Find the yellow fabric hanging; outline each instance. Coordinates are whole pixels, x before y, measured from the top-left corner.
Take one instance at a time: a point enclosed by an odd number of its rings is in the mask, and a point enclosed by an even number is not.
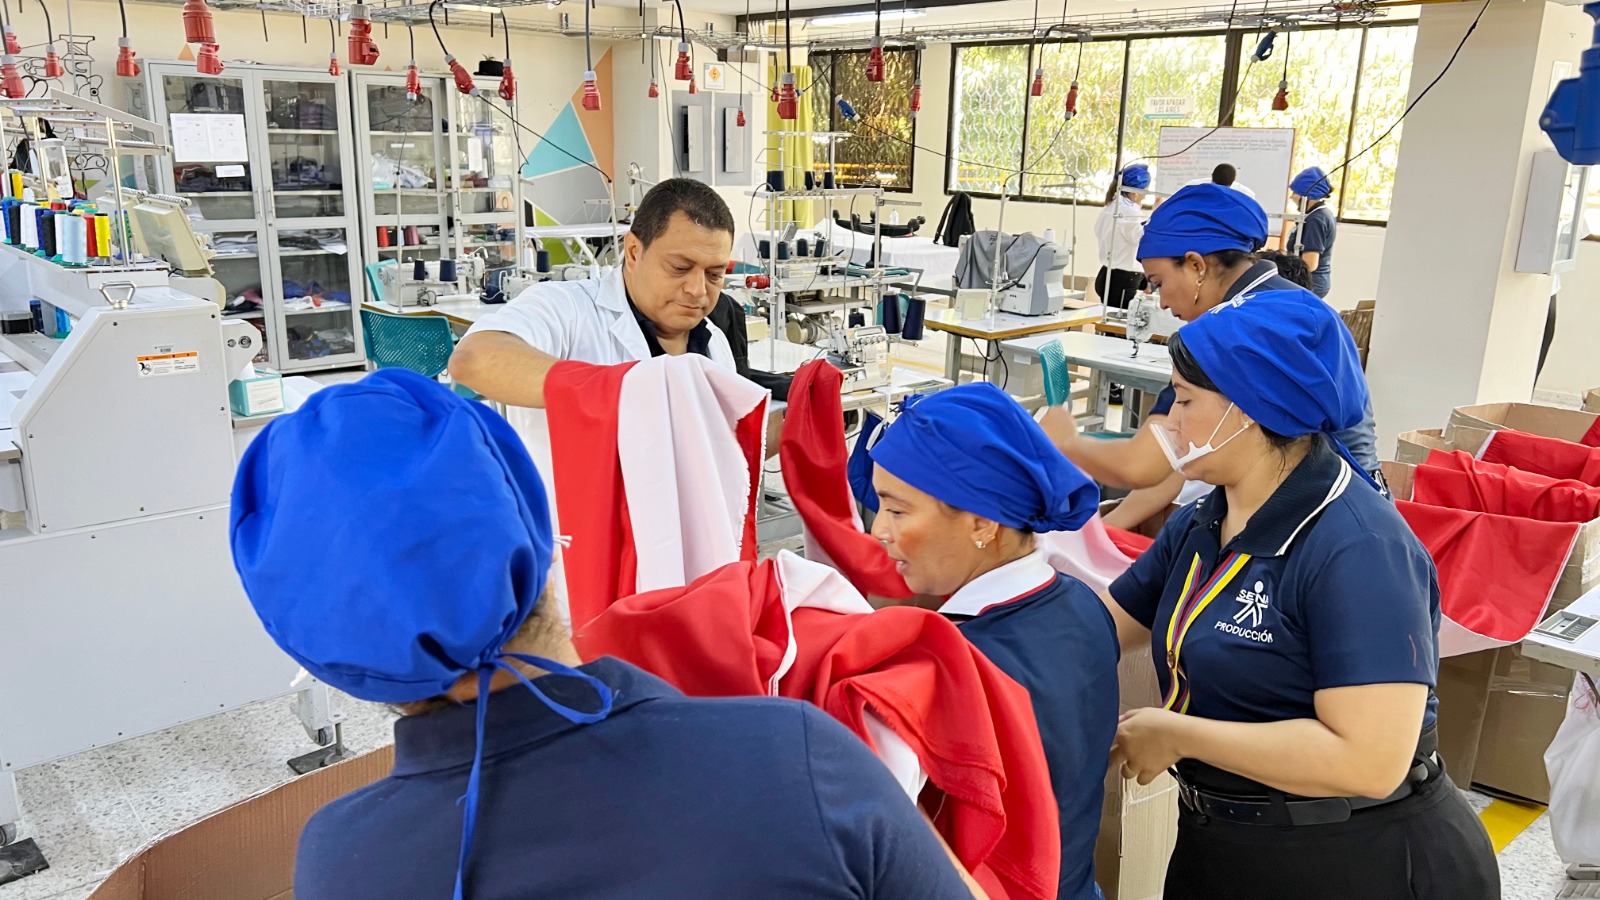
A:
[[[788,191],[804,189],[804,173],[814,169],[817,145],[810,137],[784,137],[769,133],[764,163],[758,166],[758,178],[764,182],[765,173],[779,168],[781,142],[785,187]],[[812,100],[807,94],[813,83],[813,74],[810,66],[797,66],[795,70],[796,88],[800,95],[795,120],[788,121],[778,118],[777,105],[769,89],[767,98],[769,131],[803,132],[821,130],[817,125]],[[818,220],[814,201],[785,201],[778,204],[777,211],[781,221],[767,224],[769,229],[780,230],[785,223],[793,221],[801,228],[811,228]],[[779,85],[783,74],[775,64],[769,68],[769,85]]]

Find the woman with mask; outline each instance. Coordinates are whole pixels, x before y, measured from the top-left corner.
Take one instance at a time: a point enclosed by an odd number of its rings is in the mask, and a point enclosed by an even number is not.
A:
[[[957,621],[963,634],[1003,671],[1030,692],[1059,812],[1062,842],[1060,893],[1062,900],[1096,900],[1100,895],[1094,880],[1093,855],[1101,813],[1105,767],[1118,710],[1117,641],[1111,619],[1093,591],[1077,579],[1056,572],[1035,547],[1035,533],[1078,529],[1097,512],[1098,488],[1054,449],[1032,418],[1015,400],[990,383],[975,383],[946,390],[917,403],[891,424],[871,452],[880,507],[872,528],[907,583],[930,607]]]
[[[1164,703],[1123,715],[1112,758],[1124,775],[1146,783],[1172,768],[1180,780],[1179,832],[1163,895],[1171,900],[1232,900],[1447,897],[1486,900],[1499,897],[1498,867],[1484,829],[1442,769],[1435,730],[1439,588],[1432,560],[1393,506],[1373,490],[1336,435],[1360,420],[1368,398],[1356,350],[1336,315],[1324,305],[1256,302],[1248,297],[1200,316],[1171,339],[1176,403],[1154,435],[1176,470],[1219,487],[1170,519],[1150,550],[1110,587],[1107,598],[1124,649],[1150,644]]]
[[[1221,306],[1245,302],[1320,309],[1337,322],[1337,315],[1313,294],[1283,278],[1274,264],[1253,256],[1266,242],[1268,221],[1259,204],[1237,191],[1214,184],[1186,187],[1153,211],[1137,253],[1152,288],[1159,292],[1161,305],[1188,323]],[[1115,487],[1138,488],[1162,484],[1173,471],[1147,427],[1128,439],[1098,439],[1081,436],[1071,415],[1062,409],[1050,409],[1040,422],[1060,450],[1095,480]],[[1378,478],[1378,458],[1374,423],[1369,406],[1363,416],[1339,436],[1367,474]],[[1153,426],[1165,420],[1175,399],[1171,386],[1157,400],[1147,417]],[[1326,338],[1351,341],[1347,331],[1327,333]]]

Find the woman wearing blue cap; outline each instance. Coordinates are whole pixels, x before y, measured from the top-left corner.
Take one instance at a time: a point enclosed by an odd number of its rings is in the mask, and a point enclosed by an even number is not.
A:
[[[1312,293],[1325,300],[1331,290],[1331,267],[1337,231],[1337,216],[1326,203],[1332,192],[1332,185],[1328,175],[1321,168],[1311,167],[1298,174],[1291,182],[1290,189],[1295,198],[1299,211],[1305,215],[1302,227],[1291,233],[1288,246],[1302,257],[1312,274]]]
[[[1321,330],[1323,339],[1354,348],[1354,341],[1333,310],[1308,291],[1283,278],[1273,263],[1253,256],[1266,243],[1268,224],[1266,214],[1258,203],[1236,190],[1212,184],[1186,187],[1154,210],[1137,253],[1151,286],[1159,292],[1161,305],[1186,322],[1192,322],[1209,310],[1246,300],[1302,309],[1338,327]],[[1149,427],[1128,439],[1101,440],[1080,435],[1070,414],[1063,409],[1051,409],[1041,422],[1062,452],[1100,483],[1127,488],[1153,487],[1177,476]],[[1375,428],[1362,379],[1364,415],[1339,435],[1363,470],[1376,479],[1378,470]],[[1170,411],[1175,396],[1169,386],[1150,410],[1150,425],[1158,427]]]
[[[1142,237],[1146,213],[1141,204],[1145,196],[1143,192],[1152,183],[1148,166],[1134,164],[1125,168],[1108,194],[1106,204],[1095,223],[1101,267],[1096,277],[1095,288],[1103,302],[1110,307],[1124,309],[1129,306],[1134,295],[1145,287],[1145,279],[1136,257],[1136,251]]]
[[[1172,768],[1181,782],[1179,832],[1163,895],[1170,900],[1499,898],[1498,866],[1483,827],[1441,768],[1434,727],[1440,592],[1432,560],[1391,503],[1369,487],[1336,435],[1362,417],[1366,393],[1355,349],[1333,333],[1343,325],[1305,305],[1274,303],[1247,296],[1199,317],[1170,340],[1177,401],[1157,435],[1176,470],[1219,487],[1169,520],[1150,550],[1108,589],[1123,649],[1151,645],[1164,703],[1123,715],[1112,756],[1124,775],[1146,783]]]
[[[1035,533],[1078,529],[1096,513],[1097,487],[1053,449],[1039,427],[1014,399],[989,383],[975,383],[943,391],[917,403],[890,425],[871,452],[880,507],[871,532],[883,543],[909,587],[941,613],[959,622],[962,633],[1000,668],[1030,692],[1060,815],[1062,850],[1059,898],[1066,900],[1093,900],[1101,895],[1094,879],[1093,854],[1102,810],[1104,775],[1118,708],[1117,666],[1119,655],[1113,623],[1093,591],[1077,579],[1056,572],[1034,546]]]
[[[285,652],[325,683],[365,700],[399,705],[393,774],[320,809],[302,831],[293,888],[297,900],[520,898],[964,898],[972,896],[926,821],[869,748],[815,706],[776,699],[691,699],[640,669],[607,657],[582,665],[545,589],[554,546],[543,484],[519,437],[499,415],[411,372],[387,368],[357,383],[325,388],[295,413],[271,423],[242,459],[232,500],[232,550],[247,593],[266,630]],[[377,446],[390,463],[378,468],[348,465]]]

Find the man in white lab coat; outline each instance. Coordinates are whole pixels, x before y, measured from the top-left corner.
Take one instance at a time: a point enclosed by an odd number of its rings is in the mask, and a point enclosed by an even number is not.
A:
[[[735,222],[725,202],[711,187],[688,178],[660,182],[645,197],[624,240],[624,263],[597,280],[545,282],[531,286],[500,311],[480,320],[460,343],[449,364],[452,377],[490,399],[515,407],[544,408],[544,378],[555,363],[566,360],[611,365],[659,356],[697,353],[731,369],[735,360],[726,336],[706,318],[716,306],[732,250]]]

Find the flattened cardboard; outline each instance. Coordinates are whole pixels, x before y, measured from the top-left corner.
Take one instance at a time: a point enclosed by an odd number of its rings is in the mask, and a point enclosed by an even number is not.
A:
[[[1507,429],[1580,443],[1598,417],[1596,413],[1523,403],[1500,403],[1459,407],[1453,411],[1444,437],[1454,440],[1454,429],[1461,427],[1489,430]]]
[[[1177,820],[1177,782],[1165,773],[1146,787],[1121,778],[1119,772],[1108,771],[1101,826],[1095,851],[1096,877],[1108,900],[1154,900],[1161,896],[1167,865],[1176,842]],[[1119,664],[1120,711],[1161,705],[1151,654],[1147,647],[1136,652],[1124,654]]]
[[[1525,657],[1518,645],[1499,649],[1492,677],[1488,684],[1483,725],[1472,782],[1490,792],[1548,805],[1550,789],[1543,757],[1566,715],[1572,671]]]
[[[393,767],[393,747],[385,747],[302,777],[234,805],[158,840],[123,863],[90,895],[89,900],[292,900],[292,881],[298,838],[308,818],[329,802],[386,776]]]

